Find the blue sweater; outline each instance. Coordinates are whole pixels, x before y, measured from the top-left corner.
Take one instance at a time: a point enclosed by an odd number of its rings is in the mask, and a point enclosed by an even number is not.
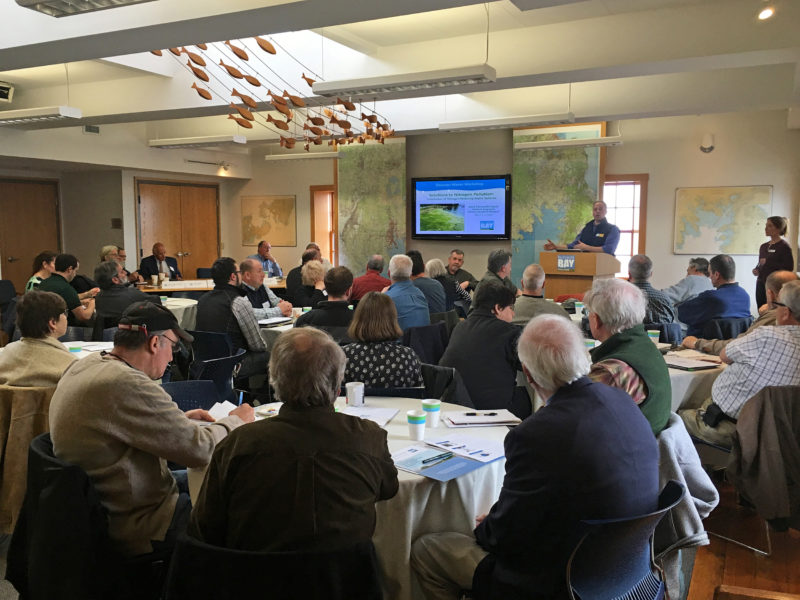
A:
[[[750,317],[750,296],[737,282],[720,285],[717,289],[704,292],[692,299],[684,302],[677,307],[679,319],[688,326],[687,335],[696,336],[701,336],[704,325],[710,320],[720,318],[729,318]]]

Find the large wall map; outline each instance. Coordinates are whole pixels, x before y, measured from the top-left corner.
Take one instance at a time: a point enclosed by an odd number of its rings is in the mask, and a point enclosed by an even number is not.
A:
[[[242,246],[256,246],[262,240],[268,240],[272,246],[296,246],[296,205],[295,196],[245,196],[241,198],[242,208]]]

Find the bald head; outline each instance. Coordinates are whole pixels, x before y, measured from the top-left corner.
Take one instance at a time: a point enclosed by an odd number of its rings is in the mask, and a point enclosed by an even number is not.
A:
[[[526,267],[522,276],[522,282],[523,292],[538,295],[542,295],[542,289],[544,285],[545,277],[545,273],[542,267],[537,264],[531,264]]]
[[[157,242],[152,249],[153,256],[159,261],[163,261],[166,256],[166,251],[165,247],[163,243]]]

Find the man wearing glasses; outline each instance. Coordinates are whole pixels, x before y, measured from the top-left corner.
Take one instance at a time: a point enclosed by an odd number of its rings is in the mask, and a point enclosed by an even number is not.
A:
[[[800,285],[800,281],[791,281],[784,284],[774,304],[777,308],[776,317],[776,326],[762,326],[745,335],[730,342],[720,353],[720,359],[729,365],[713,384],[711,398],[705,401],[699,409],[687,409],[679,412],[690,434],[715,444],[730,447],[732,434],[736,429],[736,421],[745,402],[763,388],[769,386],[800,385]]]
[[[236,427],[254,420],[253,408],[245,404],[230,412],[228,416],[215,422],[208,412],[200,409],[182,412],[155,380],[161,377],[172,358],[173,348],[182,340],[191,342],[193,338],[180,328],[176,319],[165,307],[141,301],[128,307],[121,318],[112,351],[94,354],[73,364],[64,374],[50,404],[49,421],[55,456],[84,469],[91,479],[108,514],[109,535],[116,548],[127,557],[150,554],[155,558],[168,557],[178,535],[185,530],[191,509],[185,472],[170,472],[167,460],[190,467],[202,467],[209,462],[216,443]]]

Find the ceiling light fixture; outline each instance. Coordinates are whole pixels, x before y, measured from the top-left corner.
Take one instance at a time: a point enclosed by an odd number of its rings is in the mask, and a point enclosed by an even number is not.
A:
[[[439,131],[472,131],[487,130],[550,124],[552,125],[561,124],[574,123],[575,119],[575,114],[571,112],[561,113],[522,116],[488,119],[473,120],[457,122],[444,122],[439,124]]]
[[[268,161],[296,160],[311,159],[321,159],[325,158],[329,159],[341,157],[339,151],[327,151],[325,152],[307,152],[287,154],[268,154],[264,156],[264,159]]]
[[[185,159],[185,163],[200,164],[214,166],[221,168],[226,171],[228,171],[231,165],[231,164],[225,161],[219,161],[215,162],[209,161],[203,161],[191,159]]]
[[[359,79],[319,82],[315,82],[312,87],[313,93],[324,97],[346,97],[353,101],[361,99],[371,99],[384,95],[404,94],[411,96],[421,91],[430,90],[442,90],[453,91],[452,88],[490,83],[496,81],[496,70],[487,64],[457,68]]]
[[[153,0],[48,0],[44,1],[36,0],[15,0],[19,6],[40,12],[53,17],[62,17],[124,6],[137,4]]]
[[[773,4],[764,2],[759,10],[758,15],[757,14],[759,20],[766,20],[772,17],[775,13],[775,9]]]
[[[51,121],[69,119],[79,119],[83,116],[80,109],[68,106],[56,106],[54,107],[41,107],[37,108],[0,111],[0,126],[19,126],[47,121]]]
[[[621,135],[616,136],[609,136],[594,138],[578,138],[523,142],[515,143],[514,148],[518,150],[579,147],[605,147],[622,145],[623,139]]]
[[[247,144],[247,137],[240,135],[223,135],[221,136],[207,136],[180,138],[162,139],[155,139],[147,141],[149,147],[165,149],[194,148],[200,148],[232,143],[237,144]]]

